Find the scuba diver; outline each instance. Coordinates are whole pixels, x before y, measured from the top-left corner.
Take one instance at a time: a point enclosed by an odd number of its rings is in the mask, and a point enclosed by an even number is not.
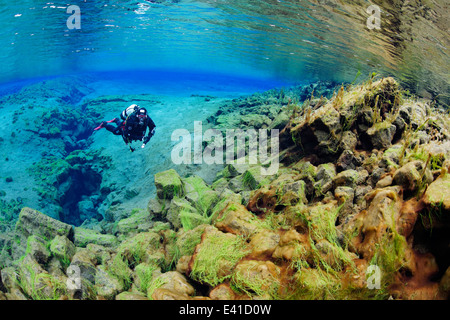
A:
[[[121,135],[126,145],[135,141],[142,141],[143,143],[141,148],[144,148],[154,134],[155,128],[156,127],[153,121],[149,116],[146,109],[142,108],[135,104],[133,104],[124,110],[120,115],[120,119],[116,118],[109,121],[103,121],[94,131],[104,128],[116,135]],[[136,150],[130,146],[131,153]],[[147,137],[145,134],[148,127],[149,131]],[[115,126],[109,123],[115,123]]]

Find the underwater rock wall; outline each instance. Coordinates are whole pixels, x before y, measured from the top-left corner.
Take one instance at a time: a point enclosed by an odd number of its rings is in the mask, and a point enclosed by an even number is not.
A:
[[[174,168],[155,173],[152,183],[155,191],[146,208],[131,210],[125,218],[118,218],[108,232],[58,222],[62,227],[47,228],[56,221],[42,213],[26,207],[21,210],[14,232],[4,242],[15,245],[5,246],[1,254],[11,260],[1,271],[0,299],[162,299],[447,299],[449,292],[449,228],[450,124],[448,115],[426,100],[405,97],[394,79],[384,78],[377,81],[370,79],[364,84],[338,88],[331,98],[308,99],[301,107],[288,101],[280,104],[287,114],[281,136],[280,168],[274,176],[263,176],[259,165],[227,165],[210,184],[196,174],[185,174]],[[234,108],[229,113],[253,114],[257,109]],[[223,111],[209,119],[211,124],[218,124]],[[80,279],[80,286],[68,287],[66,281]],[[67,270],[76,270],[76,278]]]

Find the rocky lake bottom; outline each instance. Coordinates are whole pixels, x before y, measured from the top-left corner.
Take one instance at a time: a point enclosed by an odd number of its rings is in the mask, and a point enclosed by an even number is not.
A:
[[[189,88],[177,95],[162,92],[138,93],[139,88],[133,86],[107,91],[112,86],[87,78],[73,76],[43,81],[29,85],[1,98],[0,249],[0,299],[172,300],[323,299],[447,299],[450,288],[449,216],[450,212],[450,120],[448,111],[431,100],[417,98],[404,91],[393,78],[371,78],[358,85],[321,82],[255,93],[234,91],[224,94],[214,88],[202,91]],[[194,122],[202,122],[202,130],[215,129],[225,135],[227,129],[279,130],[279,168],[272,176],[262,174],[269,163],[174,164],[171,154],[177,143],[170,137],[177,128],[194,133]],[[118,117],[122,110],[133,103],[146,107],[156,126],[156,132],[146,148],[131,153],[120,137],[103,130],[92,132],[100,122]],[[203,149],[214,149],[220,141],[200,141]],[[247,143],[244,151],[249,152],[252,143]]]

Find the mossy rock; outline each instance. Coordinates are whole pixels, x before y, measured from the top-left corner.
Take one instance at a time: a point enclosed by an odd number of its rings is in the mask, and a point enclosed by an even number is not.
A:
[[[155,185],[157,190],[157,194],[158,198],[163,200],[166,199],[172,199],[175,197],[182,197],[184,194],[184,189],[182,181],[178,173],[173,169],[171,169],[166,171],[157,173],[154,178],[155,180]]]
[[[281,283],[281,269],[272,262],[270,261],[245,260],[238,263],[235,268],[232,279],[234,287],[246,293],[250,296],[255,295],[261,298],[267,299],[276,298],[278,297],[278,293]]]
[[[203,234],[201,243],[197,245],[194,254],[190,263],[190,277],[199,282],[215,286],[231,277],[234,267],[241,259],[247,255],[249,251],[246,242],[242,237],[227,233],[220,232],[216,227],[208,226]]]
[[[115,299],[116,300],[129,300],[133,301],[142,300],[150,300],[143,294],[131,292],[122,292],[116,296]]]
[[[34,260],[31,255],[25,255],[20,261],[18,265],[18,273],[20,281],[19,285],[24,294],[29,298],[33,300],[54,300],[59,299],[62,295],[67,295],[67,291],[65,282],[51,275],[39,265],[39,263]]]
[[[388,121],[382,121],[384,122],[377,123],[367,130],[367,134],[373,147],[377,149],[382,150],[389,148],[394,137],[396,130],[396,126]]]
[[[122,234],[126,234],[135,233],[148,230],[152,227],[153,223],[152,222],[152,218],[149,212],[145,210],[138,210],[129,217],[121,220],[117,223],[116,231]]]
[[[21,211],[15,227],[15,235],[16,239],[12,243],[12,255],[13,259],[17,259],[25,254],[27,239],[31,236],[35,236],[47,243],[57,236],[64,236],[70,239],[74,239],[74,230],[73,226],[52,218],[36,210],[26,207],[24,207]]]
[[[166,219],[171,223],[176,230],[183,227],[183,222],[188,222],[182,220],[182,217],[186,217],[192,215],[193,218],[197,215],[201,216],[198,211],[187,199],[175,197],[171,202],[167,211]]]
[[[143,262],[150,263],[155,263],[159,265],[164,263],[164,253],[157,253],[161,246],[160,239],[161,241],[161,237],[158,233],[152,232],[143,232],[136,235],[121,243],[117,249],[117,252],[120,257],[130,265],[136,265]]]
[[[85,247],[91,243],[101,245],[107,247],[114,247],[118,245],[118,240],[114,235],[108,234],[101,234],[100,232],[90,229],[78,227],[75,228],[74,244],[78,247]]]
[[[242,177],[244,187],[253,190],[257,189],[269,183],[270,183],[270,177],[262,174],[262,170],[260,166],[254,166],[245,171],[245,172]]]
[[[113,300],[117,294],[124,290],[124,286],[122,282],[116,277],[110,273],[108,271],[104,266],[100,265],[96,267],[95,280],[95,288],[98,296],[100,296],[108,300]]]
[[[445,211],[450,212],[450,174],[446,173],[445,175],[439,177],[432,183],[428,187],[423,198],[425,204],[437,209],[441,209]]]
[[[37,236],[33,235],[29,237],[28,236],[27,243],[26,254],[28,254],[36,261],[41,265],[45,265],[48,261],[50,259],[51,253],[47,246],[47,243],[43,240]]]
[[[201,242],[202,235],[208,225],[206,224],[202,224],[190,230],[186,230],[182,229],[177,233],[176,242],[177,249],[179,252],[179,256],[189,256],[193,254],[196,246]]]
[[[260,220],[250,212],[248,211],[246,207],[239,203],[229,202],[225,208],[221,211],[216,221],[215,220],[215,225],[218,229],[222,231],[244,236],[250,236],[255,233],[261,228],[261,224]]]
[[[67,262],[71,260],[74,255],[76,251],[76,247],[75,246],[67,237],[63,236],[56,236],[50,243],[50,250],[52,254],[60,260],[67,263]]]

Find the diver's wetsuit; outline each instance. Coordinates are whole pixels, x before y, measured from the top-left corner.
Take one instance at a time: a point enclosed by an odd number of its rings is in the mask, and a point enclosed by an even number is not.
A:
[[[156,127],[153,121],[148,115],[141,125],[138,118],[133,112],[128,118],[123,121],[117,118],[113,121],[117,126],[112,125],[107,123],[104,125],[105,129],[111,132],[115,135],[121,135],[127,144],[131,142],[136,140],[143,141],[144,144],[148,143],[148,142],[153,135],[154,129]],[[150,129],[148,135],[145,137],[146,128]]]

